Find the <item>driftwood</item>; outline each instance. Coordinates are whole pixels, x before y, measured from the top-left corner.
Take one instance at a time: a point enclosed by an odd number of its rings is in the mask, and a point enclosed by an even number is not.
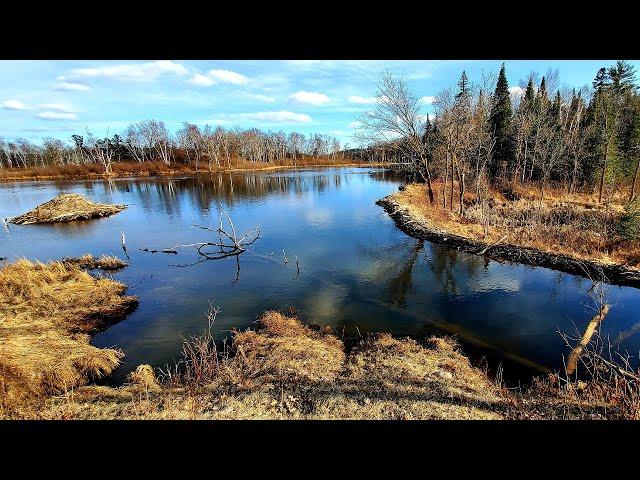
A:
[[[578,345],[572,350],[567,363],[566,372],[568,376],[574,373],[577,367],[578,361],[584,349],[590,342],[598,326],[604,319],[608,313],[609,309],[609,305],[606,304],[601,307],[596,315],[590,321]]]
[[[184,244],[178,244],[172,247],[166,248],[159,250],[145,248],[140,250],[152,253],[158,252],[176,254],[179,248],[185,248],[192,247],[196,249],[197,253],[207,260],[216,260],[239,255],[246,251],[246,247],[257,241],[260,235],[260,230],[259,226],[238,238],[233,222],[231,218],[220,204],[219,228],[215,228],[194,224],[192,227],[214,232],[218,234],[218,241],[199,242]],[[225,230],[224,219],[226,218],[230,231]]]

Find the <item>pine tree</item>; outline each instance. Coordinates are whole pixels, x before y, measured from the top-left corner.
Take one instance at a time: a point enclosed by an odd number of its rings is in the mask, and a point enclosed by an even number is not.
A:
[[[465,71],[463,70],[461,77],[458,83],[459,90],[456,96],[457,100],[458,99],[462,97],[469,96],[469,93],[468,78]]]
[[[489,124],[492,133],[495,139],[495,145],[490,169],[492,174],[496,175],[502,166],[508,169],[514,164],[514,153],[513,142],[511,134],[511,126],[512,108],[508,84],[506,76],[504,63],[503,63],[499,74],[497,83],[493,98]]]
[[[555,98],[550,111],[550,119],[553,121],[558,121],[558,123],[560,119],[561,107],[561,97],[559,89],[556,94]]]
[[[527,86],[522,104],[523,108],[530,109],[534,108],[535,104],[536,96],[535,90],[534,83],[532,78],[530,78]]]
[[[548,106],[549,101],[546,86],[546,80],[544,75],[541,80],[540,86],[536,96],[536,100],[537,110],[540,112],[544,112]]]
[[[602,67],[598,71],[592,83],[594,89],[598,92],[600,91],[609,84],[609,76],[606,68]]]
[[[608,71],[608,75],[614,95],[621,95],[630,92],[635,93],[637,89],[635,82],[635,72],[633,66],[624,61],[618,61],[615,66],[611,67]]]

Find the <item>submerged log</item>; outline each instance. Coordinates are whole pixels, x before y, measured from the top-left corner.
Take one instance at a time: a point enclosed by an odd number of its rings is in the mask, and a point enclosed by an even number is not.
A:
[[[62,194],[57,197],[36,207],[32,210],[12,219],[10,223],[22,225],[41,223],[49,223],[66,222],[80,220],[85,220],[109,216],[119,212],[127,208],[126,205],[106,204],[95,203],[78,194]]]

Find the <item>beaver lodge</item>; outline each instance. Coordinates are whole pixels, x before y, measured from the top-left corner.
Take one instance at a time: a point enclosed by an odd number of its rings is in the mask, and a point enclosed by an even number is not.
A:
[[[38,206],[32,210],[12,219],[11,223],[20,225],[42,223],[52,223],[91,219],[105,217],[115,214],[125,209],[127,205],[107,204],[95,203],[78,194],[61,194],[55,198]]]

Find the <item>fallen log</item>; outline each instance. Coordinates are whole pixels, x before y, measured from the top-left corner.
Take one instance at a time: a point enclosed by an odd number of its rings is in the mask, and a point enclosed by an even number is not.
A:
[[[595,332],[597,327],[604,319],[608,313],[610,306],[605,304],[600,308],[598,312],[590,321],[578,345],[572,350],[567,363],[566,371],[567,375],[572,375],[575,371],[577,367],[578,361],[584,349],[589,343]]]

